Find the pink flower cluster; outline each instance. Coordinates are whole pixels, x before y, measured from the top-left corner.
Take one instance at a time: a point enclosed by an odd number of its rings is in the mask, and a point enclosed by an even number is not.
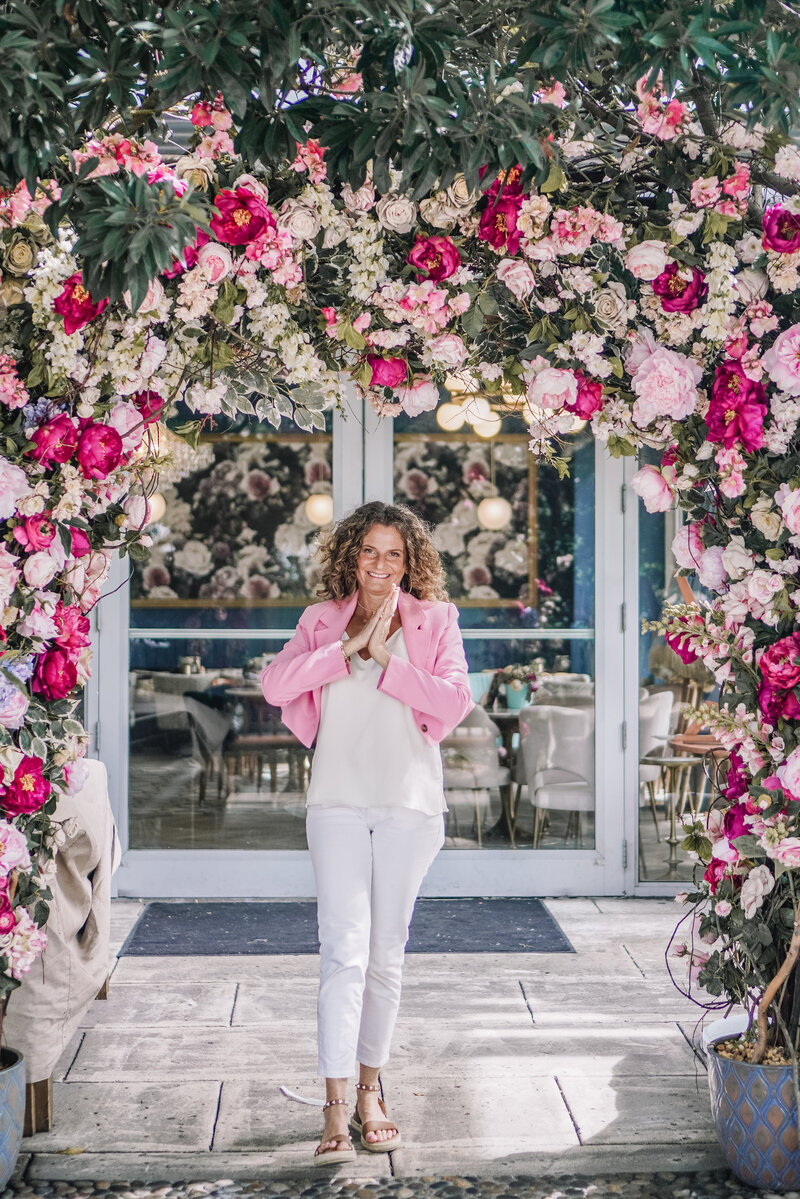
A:
[[[29,393],[20,379],[17,372],[17,361],[7,354],[0,354],[0,403],[11,409],[23,408],[30,401]]]
[[[684,131],[689,118],[689,106],[675,98],[667,100],[657,82],[655,90],[647,90],[647,76],[637,81],[636,92],[640,100],[637,110],[637,115],[645,132],[664,141],[672,140]]]

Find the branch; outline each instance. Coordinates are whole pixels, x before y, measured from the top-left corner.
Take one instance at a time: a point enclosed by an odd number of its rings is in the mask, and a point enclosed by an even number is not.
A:
[[[710,99],[710,93],[697,71],[693,72],[696,85],[689,91],[694,101],[697,115],[701,126],[707,137],[716,139],[719,135],[718,123]]]
[[[758,1028],[758,1038],[749,1059],[752,1063],[757,1064],[762,1061],[767,1048],[768,1030],[767,1020],[768,1010],[777,992],[789,975],[800,954],[800,904],[795,911],[795,918],[792,936],[786,957],[780,968],[764,992],[758,1006],[757,1024]]]
[[[771,171],[759,168],[755,168],[752,172],[752,177],[754,181],[777,192],[782,195],[787,196],[800,194],[800,185],[784,178]]]

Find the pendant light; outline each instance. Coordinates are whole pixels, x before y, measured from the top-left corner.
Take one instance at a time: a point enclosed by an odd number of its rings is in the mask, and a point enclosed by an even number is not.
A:
[[[506,527],[510,524],[513,514],[512,506],[505,498],[498,495],[495,482],[494,443],[490,447],[490,481],[492,494],[481,501],[477,506],[476,513],[479,524],[485,529],[491,531],[498,531]]]

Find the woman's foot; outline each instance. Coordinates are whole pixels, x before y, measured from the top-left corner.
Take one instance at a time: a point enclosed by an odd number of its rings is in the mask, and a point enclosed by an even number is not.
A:
[[[321,1164],[326,1160],[331,1161],[352,1160],[355,1154],[349,1132],[348,1111],[346,1102],[330,1102],[323,1108],[324,1124],[322,1138],[314,1154],[316,1164]]]
[[[387,1119],[384,1105],[380,1097],[380,1089],[378,1085],[356,1084],[357,1095],[356,1112],[356,1126],[360,1131],[362,1145],[366,1148],[375,1147],[376,1151],[387,1152],[400,1146],[400,1134],[395,1124]]]

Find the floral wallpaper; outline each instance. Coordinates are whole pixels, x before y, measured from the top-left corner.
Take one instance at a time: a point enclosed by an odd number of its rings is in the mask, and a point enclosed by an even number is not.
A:
[[[243,599],[255,602],[312,594],[316,584],[316,568],[311,558],[318,527],[307,519],[304,504],[310,493],[331,493],[331,438],[322,435],[297,438],[218,437],[204,442],[214,450],[212,464],[161,490],[168,504],[164,518],[153,528],[153,546],[149,562],[137,567],[132,582],[132,598],[152,601],[207,600],[217,603]]]

